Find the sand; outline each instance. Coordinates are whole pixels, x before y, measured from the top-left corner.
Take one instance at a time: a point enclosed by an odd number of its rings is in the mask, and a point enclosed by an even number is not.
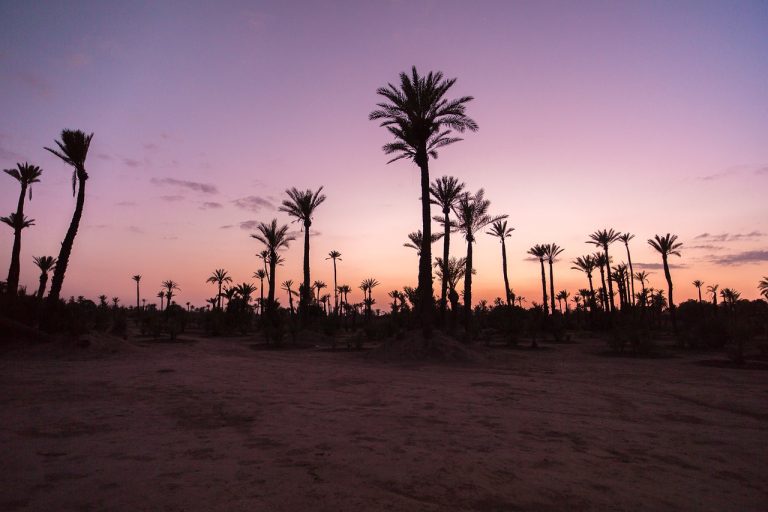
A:
[[[481,347],[485,361],[461,364],[380,362],[361,353],[323,350],[253,350],[249,338],[188,339],[180,344],[112,340],[68,351],[41,349],[5,352],[0,358],[0,454],[3,466],[0,510],[322,511],[555,510],[765,510],[768,505],[768,371],[705,367],[695,363],[718,355],[685,354],[659,360],[600,356],[605,343],[589,339],[535,351]]]

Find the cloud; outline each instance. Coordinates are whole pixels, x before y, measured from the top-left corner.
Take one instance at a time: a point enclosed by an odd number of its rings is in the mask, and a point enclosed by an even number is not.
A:
[[[217,194],[218,190],[214,185],[203,183],[184,180],[180,180],[173,178],[150,178],[150,183],[157,185],[168,185],[177,186],[190,189],[194,191],[209,194]]]
[[[637,263],[633,263],[633,267],[642,270],[656,270],[663,269],[663,263],[649,263],[639,262]],[[683,268],[688,268],[688,265],[682,263],[678,264],[674,264],[670,263],[669,266],[670,269]]]
[[[249,221],[244,221],[239,224],[240,229],[247,230],[255,230],[256,226],[260,225],[259,224],[259,221],[253,220],[247,220]]]
[[[112,157],[109,155],[105,153],[98,153],[96,156],[101,159],[106,160],[112,160]]]
[[[254,212],[259,212],[264,208],[271,209],[275,209],[274,203],[262,197],[251,195],[232,201],[235,206]]]
[[[733,234],[729,233],[713,234],[706,232],[694,237],[695,240],[699,240],[705,242],[729,242],[745,240],[752,240],[766,236],[766,233],[754,230],[748,233],[737,233]]]
[[[221,228],[219,229],[229,229],[234,227],[234,225],[224,225],[219,227]]]
[[[127,230],[130,231],[130,232],[139,234],[144,233],[144,230],[136,226],[132,225],[127,228]]]
[[[220,203],[216,202],[203,202],[200,208],[205,210],[206,209],[218,209],[223,207],[224,206]]]
[[[721,179],[737,174],[737,170],[732,168],[727,170],[707,175],[697,177],[698,180],[703,181],[713,181]]]
[[[175,202],[180,201],[185,199],[185,197],[181,195],[163,195],[165,196],[160,196],[161,199],[168,202]]]
[[[180,237],[177,236],[167,235],[162,237],[163,240],[176,240]]]
[[[134,159],[128,158],[123,158],[122,160],[124,164],[133,168],[138,167],[142,164],[140,162]]]
[[[135,202],[131,201],[121,201],[117,203],[116,202],[116,206],[126,207],[131,206],[135,206],[136,204]]]
[[[712,256],[711,261],[717,264],[727,266],[735,266],[747,263],[755,263],[768,262],[768,250],[751,250],[732,254],[720,256]]]
[[[147,143],[143,145],[144,149],[149,150],[154,150],[158,149],[158,146],[156,144],[152,143]]]
[[[685,246],[685,250],[706,250],[715,251],[724,250],[726,247],[717,245],[709,244],[702,244],[700,245],[689,245]]]

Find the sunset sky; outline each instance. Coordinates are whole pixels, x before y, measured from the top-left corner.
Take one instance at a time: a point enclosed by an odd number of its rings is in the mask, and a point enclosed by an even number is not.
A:
[[[403,245],[409,232],[420,228],[419,174],[408,160],[390,164],[380,147],[391,139],[368,115],[378,100],[375,91],[412,65],[458,78],[451,95],[474,95],[467,111],[481,127],[431,162],[431,176],[456,175],[473,191],[484,187],[493,214],[507,214],[515,230],[508,242],[510,285],[530,301],[541,301],[538,263],[525,258],[532,244],[557,242],[566,249],[555,269],[555,287],[573,292],[586,286],[586,277],[571,268],[571,259],[594,251],[586,242],[590,233],[606,226],[637,235],[631,246],[635,270],[651,270],[651,286],[665,287],[660,258],[645,242],[655,234],[676,233],[685,245],[672,270],[678,301],[695,296],[694,279],[735,288],[746,298],[757,298],[757,282],[768,270],[768,2],[655,2],[463,2],[406,0],[369,2],[1,2],[0,12],[0,168],[27,161],[45,170],[25,211],[37,224],[23,233],[21,283],[34,291],[39,276],[31,257],[57,254],[74,209],[69,168],[46,150],[66,127],[95,133],[89,157],[85,211],[61,295],[118,296],[127,305],[135,302],[134,274],[142,274],[142,296],[152,303],[163,279],[180,283],[178,302],[202,305],[215,289],[204,281],[215,268],[226,268],[237,282],[252,282],[261,245],[249,236],[256,221],[292,220],[276,210],[287,187],[324,188],[328,198],[315,214],[311,278],[333,283],[328,251],[340,250],[339,282],[353,286],[352,301],[362,300],[357,286],[364,277],[378,278],[377,307],[388,309],[387,291],[416,283],[417,255]],[[499,240],[483,234],[475,247],[475,299],[503,296]],[[293,243],[276,278],[301,281],[302,243]],[[1,215],[15,210],[19,186],[4,174],[0,179]],[[0,279],[5,279],[10,258],[12,231],[1,225]],[[452,255],[462,256],[467,245],[454,235]],[[622,245],[611,247],[616,263],[627,258]]]

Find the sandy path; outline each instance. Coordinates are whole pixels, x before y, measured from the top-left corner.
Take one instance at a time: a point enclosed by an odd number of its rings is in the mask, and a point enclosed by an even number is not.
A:
[[[0,359],[0,453],[4,466],[0,510],[312,510],[327,511],[398,510],[764,510],[768,501],[765,463],[768,458],[768,372],[726,370],[696,366],[691,357],[660,360],[615,359],[595,355],[601,344],[558,345],[544,352],[499,351],[493,364],[466,366],[381,364],[367,361],[358,354],[305,351],[268,352],[250,350],[246,341],[229,339],[146,346],[107,358],[78,361],[8,358]]]

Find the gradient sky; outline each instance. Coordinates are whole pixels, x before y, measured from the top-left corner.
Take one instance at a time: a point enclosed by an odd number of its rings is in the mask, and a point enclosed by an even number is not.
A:
[[[1,2],[0,12],[0,168],[25,160],[45,170],[25,213],[38,222],[23,234],[21,283],[35,290],[38,276],[32,256],[57,255],[74,207],[68,167],[45,151],[66,127],[95,132],[89,158],[86,206],[61,295],[118,296],[128,305],[136,299],[132,274],[143,274],[143,296],[152,302],[164,278],[180,282],[178,301],[201,305],[215,290],[204,281],[215,267],[227,268],[237,282],[253,281],[260,244],[248,236],[255,221],[290,218],[275,211],[287,187],[325,187],[328,199],[317,211],[312,242],[312,278],[332,283],[331,264],[323,259],[332,248],[343,253],[338,282],[353,285],[352,300],[361,300],[358,283],[371,276],[383,283],[373,293],[384,310],[387,291],[416,283],[416,252],[402,246],[408,233],[421,227],[417,167],[406,160],[389,165],[380,148],[390,137],[366,117],[378,100],[375,90],[412,65],[459,78],[452,94],[476,97],[467,110],[481,128],[442,152],[431,165],[432,177],[455,174],[473,190],[484,187],[495,214],[507,213],[515,230],[508,242],[510,285],[530,301],[540,299],[539,263],[526,260],[526,250],[536,243],[556,242],[567,250],[555,268],[556,289],[586,287],[586,277],[571,269],[570,260],[593,250],[585,242],[592,231],[608,226],[638,235],[631,245],[635,270],[650,269],[652,287],[665,285],[659,258],[644,242],[656,233],[677,233],[685,246],[672,271],[678,301],[694,296],[693,278],[736,288],[747,298],[757,298],[757,281],[768,272],[768,2],[696,2],[476,2],[419,1],[335,2]],[[475,246],[477,300],[503,295],[499,241],[482,235]],[[301,281],[302,244],[297,240],[288,252],[277,278]],[[0,200],[8,214],[14,210],[19,189],[10,177],[1,177]],[[0,239],[0,272],[5,276],[13,238],[6,226]],[[451,254],[460,255],[467,248],[456,237]],[[617,263],[625,258],[622,246],[612,248]]]

